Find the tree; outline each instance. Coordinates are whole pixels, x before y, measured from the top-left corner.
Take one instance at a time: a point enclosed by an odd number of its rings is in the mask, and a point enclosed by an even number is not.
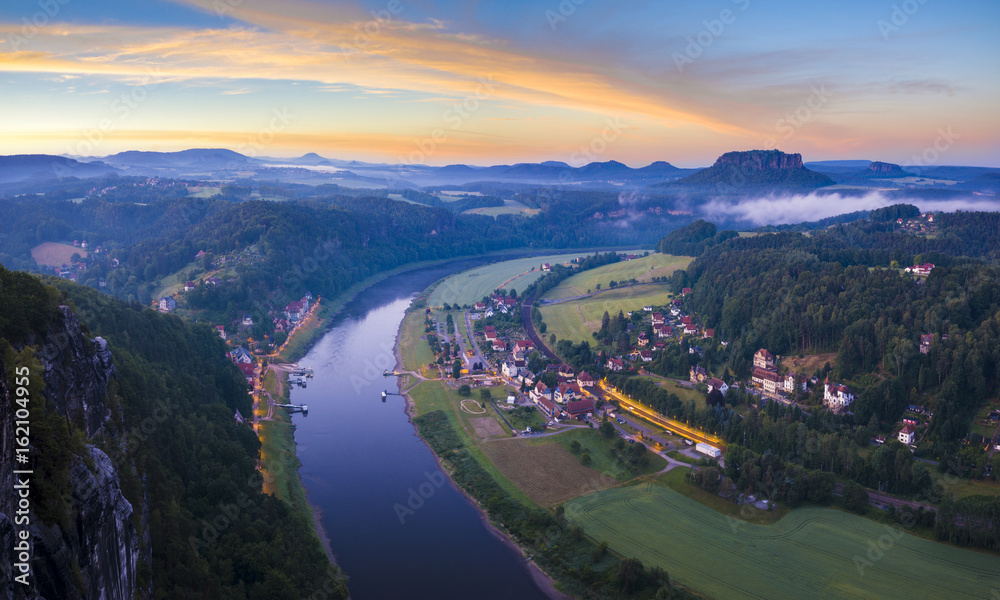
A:
[[[614,437],[615,433],[615,429],[613,425],[609,422],[605,422],[600,425],[599,429],[599,433],[604,437],[608,439]]]
[[[468,384],[464,384],[458,388],[458,392],[460,396],[469,397],[471,394],[471,389]]]
[[[869,495],[863,486],[853,480],[844,486],[843,491],[844,507],[855,512],[863,513],[866,511],[869,499]]]
[[[573,453],[579,453],[581,449],[581,446],[578,440],[573,440],[570,445],[570,448]]]
[[[452,375],[454,379],[458,379],[461,374],[462,363],[460,359],[455,359],[452,366]]]
[[[622,586],[623,593],[628,594],[632,593],[640,582],[644,569],[642,562],[636,558],[627,558],[622,561],[619,567],[617,577],[618,581]]]
[[[725,397],[719,389],[715,388],[707,395],[706,401],[709,406],[725,406]]]
[[[492,399],[492,395],[490,389],[486,388],[482,388],[480,391],[480,396],[483,401],[486,402],[490,401]]]
[[[589,452],[584,452],[581,456],[581,462],[584,466],[588,466],[591,464],[592,460],[591,456]]]

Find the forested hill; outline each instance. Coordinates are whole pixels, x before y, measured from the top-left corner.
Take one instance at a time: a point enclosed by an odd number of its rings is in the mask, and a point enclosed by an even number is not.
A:
[[[994,259],[998,250],[989,240],[996,238],[998,214],[939,215],[942,230],[936,239],[926,239],[885,229],[884,224],[868,222],[840,226],[809,236],[787,233],[729,240],[708,248],[685,271],[676,273],[673,286],[694,288],[686,301],[717,334],[730,341],[729,366],[739,378],[748,377],[754,352],[762,347],[780,355],[837,353],[831,378],[850,384],[861,395],[851,408],[858,422],[894,423],[909,403],[934,407],[929,436],[936,457],[957,451],[978,406],[997,393],[1000,376],[1000,266],[977,258],[951,256],[944,251]],[[928,278],[915,278],[897,267],[928,261],[937,264]],[[922,335],[934,336],[928,353],[918,352]]]
[[[309,519],[291,511],[283,502],[262,493],[257,465],[260,443],[249,426],[235,422],[235,411],[250,416],[250,401],[243,376],[226,357],[224,344],[207,325],[189,323],[135,304],[128,304],[71,282],[50,279],[45,286],[36,277],[0,268],[0,342],[7,378],[13,378],[15,365],[26,364],[45,377],[45,398],[36,387],[31,406],[32,449],[39,488],[34,504],[33,531],[47,541],[36,544],[37,573],[53,575],[38,579],[43,597],[97,597],[96,585],[115,585],[143,596],[148,588],[162,598],[303,598],[326,585],[331,597],[347,598],[339,572],[331,567]],[[123,496],[128,505],[95,506]],[[115,557],[133,557],[119,566]],[[76,569],[76,579],[63,580]],[[97,484],[87,482],[92,471]]]

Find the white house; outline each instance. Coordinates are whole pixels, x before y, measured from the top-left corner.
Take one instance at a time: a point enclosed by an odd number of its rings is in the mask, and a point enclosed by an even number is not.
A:
[[[900,431],[898,435],[899,441],[906,445],[910,445],[914,443],[915,437],[915,430],[913,425],[907,424]]]
[[[162,312],[168,312],[176,308],[176,303],[174,299],[170,297],[162,297],[159,303],[159,310]]]
[[[832,407],[847,407],[854,401],[855,397],[852,391],[846,386],[839,384],[831,384],[827,382],[824,385],[824,403]]]

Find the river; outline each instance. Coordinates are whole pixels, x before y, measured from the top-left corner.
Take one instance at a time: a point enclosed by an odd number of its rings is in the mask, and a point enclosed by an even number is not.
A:
[[[533,580],[523,557],[488,528],[474,504],[440,473],[434,455],[419,438],[406,415],[404,399],[396,394],[381,402],[382,390],[397,391],[396,381],[382,377],[382,370],[394,368],[393,346],[405,310],[415,295],[439,278],[481,263],[477,262],[434,267],[394,276],[362,292],[336,317],[330,330],[298,364],[315,368],[306,388],[292,390],[291,402],[309,404],[309,416],[294,415],[301,476],[312,504],[322,510],[322,521],[338,563],[350,577],[349,586],[353,600],[498,600],[505,599],[543,600],[547,597]]]

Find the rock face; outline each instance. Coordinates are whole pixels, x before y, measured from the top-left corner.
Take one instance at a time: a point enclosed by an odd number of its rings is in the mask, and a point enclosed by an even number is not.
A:
[[[85,456],[74,456],[69,473],[69,488],[72,494],[69,527],[64,531],[58,523],[45,524],[32,512],[28,526],[33,546],[31,586],[15,583],[9,570],[14,561],[10,555],[16,533],[25,527],[14,524],[15,498],[10,492],[14,477],[12,460],[14,441],[12,396],[7,377],[0,363],[0,449],[5,457],[0,466],[0,530],[0,572],[4,573],[0,599],[88,599],[127,600],[148,595],[149,590],[138,591],[137,575],[139,562],[148,563],[151,558],[142,550],[133,517],[134,509],[122,493],[118,468],[129,469],[130,465],[115,465],[108,455],[92,445],[85,446]],[[89,339],[81,333],[76,316],[66,307],[62,307],[62,316],[50,324],[46,331],[36,332],[28,344],[36,347],[35,356],[44,368],[45,394],[60,414],[68,415],[74,426],[85,430],[91,440],[113,416],[103,401],[108,393],[108,383],[116,374],[111,354],[102,338]],[[138,507],[144,517],[147,507]]]
[[[777,150],[751,150],[753,151],[729,152],[719,157],[713,166],[665,186],[698,187],[711,192],[736,195],[785,190],[793,191],[813,189],[833,184],[833,180],[825,175],[810,170],[803,166],[801,154],[787,154]]]
[[[753,150],[741,152],[737,151],[725,153],[718,158],[714,166],[731,165],[754,171],[804,169],[801,154],[787,154],[778,150]]]

